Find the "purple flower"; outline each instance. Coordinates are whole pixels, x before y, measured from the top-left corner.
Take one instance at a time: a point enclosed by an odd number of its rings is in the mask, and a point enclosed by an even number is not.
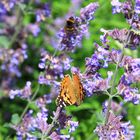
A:
[[[81,46],[81,42],[84,36],[88,36],[88,25],[89,21],[93,19],[93,15],[96,10],[98,7],[98,3],[90,3],[89,5],[84,8],[81,9],[80,13],[80,17],[76,17],[72,16],[67,19],[64,29],[63,27],[58,34],[59,40],[60,38],[60,43],[57,48],[58,49],[62,51],[62,50],[65,51],[69,51],[73,52],[75,50],[76,46],[80,47]]]
[[[78,126],[78,122],[73,122],[75,121],[68,120],[67,124],[68,122],[68,126],[70,126],[69,133],[74,132]]]
[[[127,47],[133,50],[134,49],[136,49],[138,45],[139,47],[140,43],[140,35],[135,33],[136,32],[130,31],[129,36],[129,38],[128,43],[126,47]]]
[[[126,71],[124,75],[125,75],[125,80],[126,78],[128,82],[129,79],[129,83],[131,83],[140,82],[140,59],[138,58],[134,58],[126,56],[127,57],[124,57],[122,62],[121,65],[125,68],[125,72]]]
[[[79,46],[81,41],[83,37],[82,31],[81,33],[80,30],[80,19],[77,17],[72,17],[72,16],[67,19],[65,27],[59,31],[61,32],[58,33],[58,37],[60,38],[60,48],[59,45],[57,49],[61,50],[70,51],[74,51],[76,46]]]
[[[138,93],[138,89],[129,87],[128,86],[124,86],[124,85],[120,83],[118,86],[118,90],[119,92],[123,97],[125,102],[130,102],[130,101],[134,104],[139,104],[140,100],[140,97]]]
[[[3,14],[4,14],[8,11],[9,11],[13,8],[17,1],[15,0],[9,0],[7,1],[1,1],[0,4],[0,15]]]
[[[27,27],[27,31],[31,32],[33,35],[34,36],[36,37],[39,33],[41,31],[39,27],[39,25],[35,24],[29,24]]]
[[[113,14],[119,13],[122,12],[125,16],[128,20],[130,18],[130,14],[132,11],[132,3],[129,1],[123,2],[119,2],[119,0],[112,0],[111,2],[112,6],[112,10]]]
[[[117,40],[122,43],[125,41],[126,41],[127,31],[128,33],[128,31],[124,29],[121,30],[117,29],[113,29],[115,30],[108,31],[107,34],[108,35],[112,37],[113,39]]]
[[[61,136],[54,131],[54,132],[51,133],[49,137],[51,140],[61,140]]]
[[[42,51],[41,56],[42,54],[41,62],[40,60],[39,67],[42,68],[40,69],[45,68],[45,74],[41,74],[39,77],[39,83],[42,84],[48,84],[46,85],[53,83],[53,84],[57,84],[56,80],[59,78],[62,78],[63,76],[64,70],[69,70],[71,66],[70,65],[71,61],[72,61],[67,55],[63,54],[59,55],[60,56],[53,57],[52,55],[45,51]]]
[[[96,92],[97,93],[101,91],[106,91],[109,87],[110,89],[110,83],[111,77],[113,73],[112,72],[108,72],[108,78],[105,79],[101,78],[101,76],[97,74],[93,75],[95,76],[89,77],[87,75],[87,79],[86,76],[84,82],[83,80],[83,85],[86,92],[87,96],[91,96],[92,94]]]
[[[12,127],[16,130],[17,135],[20,140],[20,138],[24,138],[30,136],[32,135],[29,133],[32,129],[32,132],[34,130],[32,122],[34,121],[34,117],[33,119],[32,114],[34,112],[30,111],[22,118],[22,122],[21,123],[17,125],[13,125]]]
[[[122,11],[127,19],[131,18],[130,17],[130,13],[132,12],[132,3],[129,1],[125,1],[127,2],[122,3]]]
[[[15,126],[14,124],[13,127],[17,132],[18,138],[20,135],[20,138],[24,138],[31,139],[29,138],[36,139],[38,138],[31,133],[35,131],[36,131],[40,132],[41,130],[41,133],[39,134],[43,133],[44,134],[47,130],[49,126],[48,122],[47,124],[48,110],[44,108],[39,112],[38,112],[36,116],[34,118],[33,115],[33,111],[29,111],[23,118],[21,123]]]
[[[38,111],[36,118],[35,116],[34,123],[32,125],[37,129],[39,129],[44,135],[47,130],[49,126],[49,124],[47,122],[48,113],[46,113],[46,109],[45,111],[39,112]]]
[[[131,122],[123,122],[121,121],[122,117],[123,116],[116,116],[112,113],[110,113],[109,116],[108,122],[104,125],[98,125],[94,131],[98,136],[100,140],[118,140],[123,138],[129,140],[133,139],[134,137],[134,133],[133,129],[134,127],[129,123]]]
[[[114,52],[115,54],[115,50],[111,50],[113,51],[111,52],[107,49],[102,47],[95,43],[95,46],[97,50],[95,51],[91,58],[87,58],[85,59],[86,61],[86,74],[88,75],[96,73],[96,71],[97,71],[101,68],[106,68],[108,67],[108,63],[113,61],[114,54],[112,57],[112,53]],[[116,52],[117,54],[117,51]]]
[[[135,0],[135,13],[140,14],[140,0]]]
[[[20,46],[22,47],[15,50],[11,49],[0,49],[0,53],[2,54],[1,59],[2,59],[2,63],[1,67],[2,71],[9,73],[7,74],[10,75],[14,75],[18,77],[22,76],[21,75],[21,72],[19,70],[19,68],[18,68],[21,63],[26,59],[27,59],[28,55],[27,57],[26,49],[24,44],[23,44]]]
[[[122,3],[118,1],[120,0],[112,0],[111,3],[111,4],[113,7],[112,8],[113,14],[118,13],[120,13],[122,9],[121,10],[122,6],[121,8],[122,4]]]
[[[52,100],[50,94],[46,94],[42,97],[39,97],[36,101],[36,105],[40,108],[45,108],[46,105],[52,102]]]
[[[72,116],[69,116],[67,115],[65,110],[62,110],[60,113],[58,120],[60,127],[61,128],[65,128],[67,125],[69,120],[71,120]],[[55,114],[54,113],[54,115],[55,115]]]
[[[5,15],[7,11],[6,10],[3,4],[1,2],[0,5],[0,16]]]
[[[121,11],[124,15],[127,21],[132,27],[132,28],[136,29],[136,30],[140,28],[140,21],[139,23],[140,19],[139,15],[140,11],[140,1],[138,0],[135,1],[135,7],[133,7],[133,5],[132,1],[120,2],[117,0],[112,0],[111,5],[112,3],[113,14],[116,13],[120,13]]]
[[[36,11],[36,21],[38,22],[43,21],[47,18],[45,17],[49,17],[51,13],[50,7],[48,3],[47,3],[45,4],[44,4],[41,8]]]
[[[107,39],[107,34],[105,32],[105,34],[100,36],[100,41],[101,39],[102,44],[105,44],[103,45],[109,47],[106,45],[109,41]],[[101,31],[104,31],[104,29],[101,29]]]
[[[9,93],[10,99],[14,99],[16,95],[17,96],[20,97],[24,99],[29,99],[32,93],[31,90],[31,82],[28,81],[23,89],[19,90],[11,90]]]
[[[122,104],[123,103],[118,103],[114,101],[112,101],[111,104],[111,111],[113,111],[115,113],[120,113],[121,110],[122,112],[122,107],[123,109]],[[107,100],[103,103],[102,107],[103,105],[103,113],[106,114],[108,106],[108,100]]]
[[[139,104],[140,100],[140,97],[138,93],[138,89],[136,88],[132,88],[131,85],[133,82],[131,81],[135,80],[131,77],[130,77],[126,74],[125,74],[122,76],[117,89],[118,89],[119,94],[123,96],[124,100],[124,101],[128,102],[132,102],[134,104]]]
[[[121,43],[122,43],[126,42],[127,44],[125,47],[132,49],[136,49],[137,47],[140,43],[140,35],[136,33],[133,31],[129,31],[125,29],[120,30],[118,29],[113,29],[115,30],[107,31],[106,31],[105,35],[108,36],[108,35],[112,37],[113,39],[117,40]]]
[[[90,3],[90,4],[80,10],[80,18],[83,20],[81,21],[88,22],[93,19],[94,19],[93,15],[99,6],[99,4],[97,3]]]

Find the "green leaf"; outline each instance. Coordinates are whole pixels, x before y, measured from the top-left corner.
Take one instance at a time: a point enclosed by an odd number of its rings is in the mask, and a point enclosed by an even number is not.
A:
[[[103,113],[102,114],[102,110],[101,112],[96,112],[97,119],[97,123],[100,124],[104,124],[105,122],[105,117]]]
[[[8,47],[10,43],[7,37],[5,36],[0,36],[0,47],[8,48]]]
[[[22,11],[24,11],[26,7],[26,5],[22,3],[18,3],[18,5]]]
[[[11,128],[13,124],[11,123],[6,123],[2,126],[5,127],[10,127]]]
[[[42,137],[42,133],[39,131],[38,131],[31,132],[32,135],[38,138],[41,138]]]
[[[20,118],[18,114],[13,114],[12,117],[11,121],[13,125],[14,124],[16,125],[19,124],[20,120]]]

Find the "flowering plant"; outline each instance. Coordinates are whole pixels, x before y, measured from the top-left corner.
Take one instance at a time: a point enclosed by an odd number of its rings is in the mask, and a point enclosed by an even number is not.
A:
[[[133,51],[138,53],[140,42],[140,0],[119,2],[119,0],[113,0],[108,5],[112,4],[112,13],[115,14],[121,13],[126,21],[125,25],[121,28],[107,29],[102,25],[100,30],[102,34],[99,41],[93,41],[92,26],[96,20],[95,14],[104,7],[97,2],[92,2],[83,6],[80,0],[71,1],[71,7],[68,3],[68,11],[60,16],[54,9],[60,6],[59,3],[51,2],[45,3],[40,0],[31,1],[21,0],[2,0],[0,3],[0,19],[2,28],[0,30],[0,44],[3,48],[0,48],[1,84],[1,89],[3,94],[1,98],[3,108],[6,101],[9,105],[8,109],[12,109],[12,104],[14,101],[14,110],[1,112],[8,118],[6,122],[0,118],[5,125],[2,128],[3,139],[11,138],[15,137],[19,140],[25,139],[29,140],[46,139],[58,140],[79,139],[122,140],[130,140],[140,137],[134,129],[135,125],[128,121],[129,116],[125,107],[131,104],[138,106],[140,102],[139,88],[140,76],[140,60],[137,55],[134,58]],[[91,40],[94,44],[94,50],[91,51],[84,47],[89,45]],[[72,73],[72,78],[65,74]],[[93,52],[91,56],[87,53]],[[14,133],[9,131],[14,129]],[[101,24],[98,21],[97,25]],[[82,61],[85,57],[85,62]],[[57,98],[57,103],[54,102]],[[106,22],[110,23],[111,21]]]

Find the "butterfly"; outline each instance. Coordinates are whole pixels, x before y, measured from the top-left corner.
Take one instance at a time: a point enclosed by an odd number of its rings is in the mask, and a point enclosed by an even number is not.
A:
[[[84,98],[85,94],[83,86],[78,75],[74,73],[72,75],[72,79],[69,75],[65,75],[65,76],[62,81],[61,84],[60,88],[60,92],[57,98],[56,102],[58,106],[62,107],[70,105],[80,105]]]

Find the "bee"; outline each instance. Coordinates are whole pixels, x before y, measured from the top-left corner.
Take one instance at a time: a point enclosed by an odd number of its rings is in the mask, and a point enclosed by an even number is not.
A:
[[[79,30],[80,30],[79,26],[79,22],[78,19],[72,16],[70,17],[66,20],[66,21],[65,25],[62,31],[63,31],[63,36],[61,41],[61,45],[64,50],[69,50],[73,49],[78,35],[79,35]]]
[[[77,31],[78,26],[78,23],[76,19],[72,16],[70,17],[68,17],[70,18],[66,20],[66,23],[64,29],[66,34],[73,34],[71,33],[77,34],[78,30]]]

